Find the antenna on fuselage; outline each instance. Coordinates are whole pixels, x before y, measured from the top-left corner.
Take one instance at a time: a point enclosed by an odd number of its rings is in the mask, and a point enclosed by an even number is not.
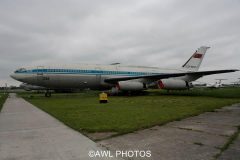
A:
[[[109,64],[112,65],[119,65],[121,63],[111,63],[113,64]]]

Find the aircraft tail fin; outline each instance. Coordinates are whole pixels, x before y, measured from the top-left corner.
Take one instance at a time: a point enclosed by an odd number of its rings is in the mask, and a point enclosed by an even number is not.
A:
[[[208,49],[211,47],[202,46],[201,47],[196,50],[196,51],[188,60],[182,67],[183,68],[189,71],[198,71],[199,68],[201,64],[205,54],[207,50]]]

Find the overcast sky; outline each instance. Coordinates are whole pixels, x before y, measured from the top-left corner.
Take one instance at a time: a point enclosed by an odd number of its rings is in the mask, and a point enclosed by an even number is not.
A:
[[[196,49],[202,45],[206,45],[212,47],[208,51],[200,70],[205,70],[233,68],[240,69],[240,0],[209,0],[203,1],[181,0],[121,0],[117,1],[109,0],[90,0],[86,1],[80,0],[0,0],[0,87],[6,83],[13,85],[20,84],[16,81],[11,79],[8,75],[21,66],[61,63],[67,64],[72,63],[109,64],[114,62],[118,62],[128,65],[141,65],[174,68],[180,67],[193,53]],[[213,82],[215,78],[228,78],[229,82],[236,81],[240,76],[240,72],[234,73],[210,76],[199,81],[204,81]]]

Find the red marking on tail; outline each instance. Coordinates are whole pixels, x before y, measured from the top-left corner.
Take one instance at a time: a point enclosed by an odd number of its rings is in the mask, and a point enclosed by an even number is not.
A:
[[[195,53],[193,57],[194,58],[202,58],[203,55],[198,53]]]

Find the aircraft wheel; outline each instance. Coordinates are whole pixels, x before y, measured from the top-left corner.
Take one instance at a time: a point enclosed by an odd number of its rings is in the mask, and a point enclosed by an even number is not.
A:
[[[45,95],[45,97],[51,97],[51,92],[46,92]]]

